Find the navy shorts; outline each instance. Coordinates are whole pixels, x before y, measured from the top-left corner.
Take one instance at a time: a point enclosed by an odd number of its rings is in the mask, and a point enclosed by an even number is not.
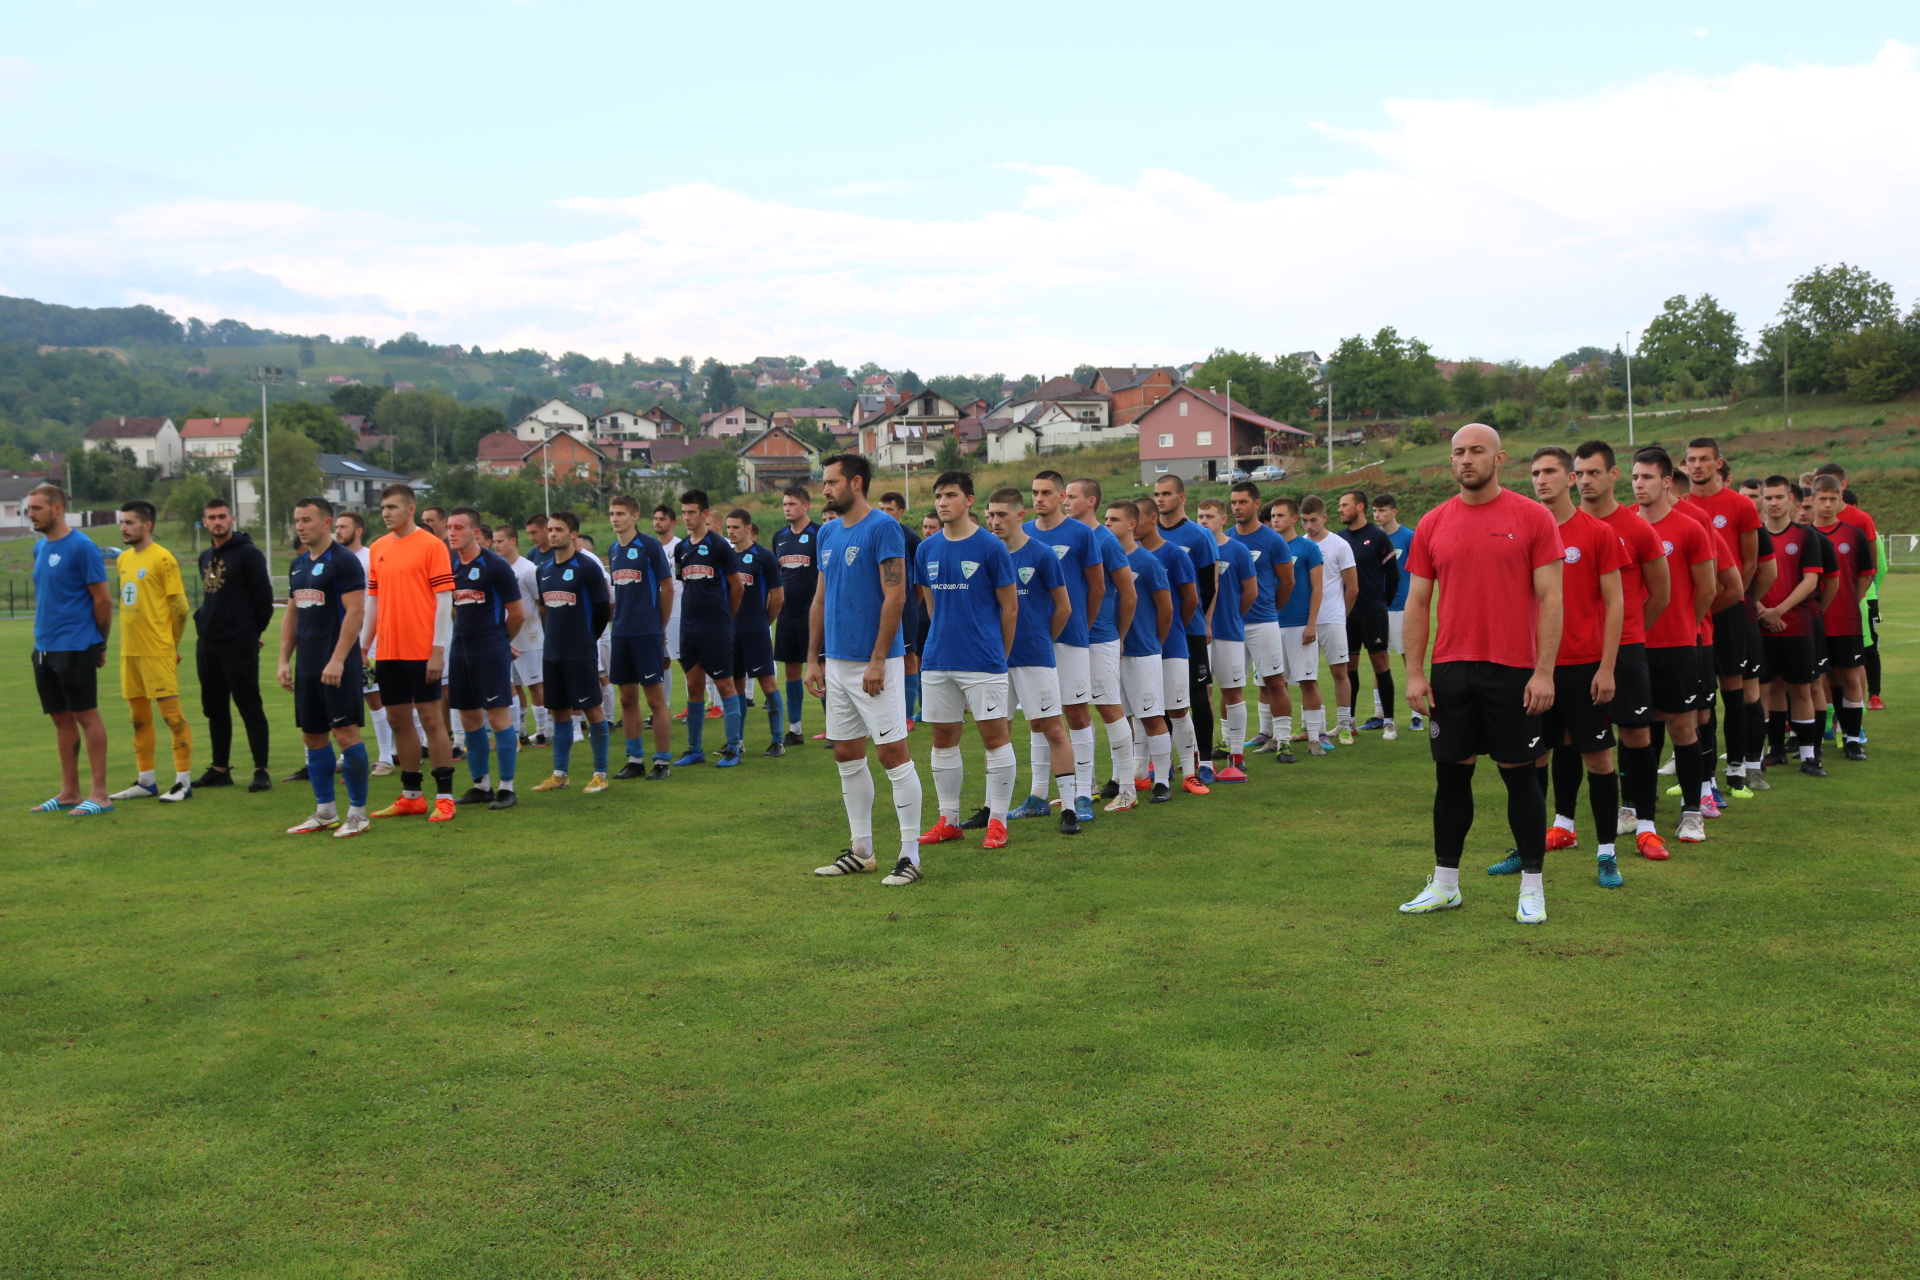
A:
[[[680,638],[680,658],[683,670],[690,671],[696,666],[701,668],[707,677],[714,679],[731,679],[733,675],[733,632],[730,628],[695,631],[683,629]]]
[[[810,633],[810,603],[802,606],[794,614],[788,611],[794,607],[791,601],[784,606],[775,624],[774,655],[776,660],[789,663],[805,663],[809,657]]]
[[[771,677],[774,673],[774,656],[771,638],[766,628],[750,627],[735,632],[733,666],[735,674],[743,678]]]
[[[478,710],[509,706],[512,699],[513,672],[511,653],[503,651],[496,655],[468,655],[456,652],[449,660],[447,687],[450,710]]]
[[[656,685],[663,681],[667,669],[663,636],[656,634],[627,636],[614,635],[610,641],[609,679],[615,685]]]
[[[548,656],[543,663],[543,676],[545,704],[550,710],[585,710],[602,705],[602,691],[600,686],[597,657],[556,659]]]
[[[358,662],[346,664],[339,686],[327,685],[316,675],[310,678],[296,678],[294,689],[295,715],[297,726],[303,734],[324,735],[335,729],[365,725],[362,670]]]

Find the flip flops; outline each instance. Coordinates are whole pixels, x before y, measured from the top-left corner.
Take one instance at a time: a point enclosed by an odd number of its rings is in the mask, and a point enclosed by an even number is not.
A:
[[[113,804],[101,805],[89,799],[87,799],[72,807],[67,816],[92,816],[112,812],[114,808]]]
[[[30,811],[40,813],[48,813],[63,812],[76,808],[76,803],[62,802],[56,797],[47,800],[38,805],[32,807]]]

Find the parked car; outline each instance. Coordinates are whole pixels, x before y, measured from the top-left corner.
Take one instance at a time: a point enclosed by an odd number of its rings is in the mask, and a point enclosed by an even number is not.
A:
[[[1243,482],[1249,480],[1249,473],[1235,466],[1219,476],[1220,482],[1229,484]]]
[[[1283,481],[1286,477],[1287,473],[1284,468],[1273,465],[1264,465],[1255,469],[1251,474],[1251,479],[1256,482],[1276,482]]]

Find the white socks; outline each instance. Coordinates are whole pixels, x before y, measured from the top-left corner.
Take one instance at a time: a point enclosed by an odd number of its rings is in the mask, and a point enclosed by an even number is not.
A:
[[[920,860],[918,838],[920,830],[923,792],[915,763],[910,758],[900,765],[887,770],[901,838],[901,854],[918,867]]]
[[[1436,887],[1446,889],[1457,889],[1459,884],[1459,867],[1450,868],[1436,866],[1434,874],[1434,882]]]
[[[373,710],[372,718],[380,760],[390,762],[394,761],[394,744],[393,735],[385,706]]]
[[[1052,773],[1050,745],[1044,733],[1030,731],[1030,764],[1032,779],[1030,794],[1044,800],[1050,796]]]
[[[1553,826],[1572,832],[1576,830],[1574,819],[1564,815],[1556,814],[1553,821]]]
[[[1168,734],[1160,734],[1147,737],[1147,751],[1153,767],[1153,775],[1156,783],[1170,786],[1172,770],[1172,736]]]
[[[151,787],[156,785],[156,770],[143,770],[137,772],[137,781],[142,785]]]
[[[1090,724],[1084,728],[1068,730],[1074,758],[1076,787],[1075,796],[1092,796],[1094,791],[1095,740],[1093,728]]]
[[[1063,813],[1074,811],[1080,793],[1077,786],[1077,778],[1073,775],[1058,775],[1055,780],[1060,790]],[[1091,795],[1091,791],[1085,794]]]
[[[985,753],[986,775],[986,801],[990,817],[1004,822],[1010,809],[1013,791],[1017,780],[1018,766],[1017,756],[1013,746],[1009,743],[998,747],[987,749]]]
[[[551,737],[552,731],[552,717],[549,709],[542,704],[534,708],[536,731],[542,736]]]
[[[1116,781],[1123,781],[1130,775],[1133,758],[1132,724],[1130,719],[1124,716],[1117,720],[1105,722],[1105,729],[1110,754],[1111,778]]]
[[[1272,717],[1273,733],[1280,750],[1287,750],[1293,734],[1293,719],[1291,715]]]
[[[964,768],[961,750],[958,746],[945,748],[933,747],[931,755],[931,762],[937,806],[941,817],[957,825],[960,814],[961,793],[964,780]]]
[[[1274,737],[1275,731],[1276,718],[1270,706],[1266,701],[1262,700],[1259,706],[1259,732]]]
[[[1171,720],[1172,738],[1177,747],[1182,771],[1189,777],[1198,778],[1197,736],[1193,727],[1191,714]],[[1171,777],[1161,779],[1170,783]]]
[[[1348,708],[1343,704],[1336,709],[1336,727],[1342,729],[1351,729],[1353,722],[1353,718]]]
[[[1238,757],[1243,755],[1247,717],[1247,711],[1245,701],[1228,705],[1225,710],[1225,740],[1230,757]]]
[[[1136,717],[1132,722],[1132,759],[1135,779],[1147,777],[1151,764],[1144,727]]]
[[[1521,871],[1521,889],[1523,893],[1530,891],[1544,896],[1544,877],[1543,872],[1531,872]]]
[[[1318,710],[1309,710],[1302,713],[1303,725],[1310,741],[1316,741],[1326,735],[1326,714],[1324,707]]]
[[[875,789],[866,758],[836,762],[840,774],[843,800],[849,824],[852,848],[857,852],[872,854],[872,809],[875,796]]]

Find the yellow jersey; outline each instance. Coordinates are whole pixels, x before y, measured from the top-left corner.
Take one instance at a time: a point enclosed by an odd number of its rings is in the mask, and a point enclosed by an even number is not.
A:
[[[115,562],[119,575],[119,615],[121,626],[121,652],[124,657],[174,657],[189,613],[184,587],[175,555],[155,542],[142,551],[125,549]]]

